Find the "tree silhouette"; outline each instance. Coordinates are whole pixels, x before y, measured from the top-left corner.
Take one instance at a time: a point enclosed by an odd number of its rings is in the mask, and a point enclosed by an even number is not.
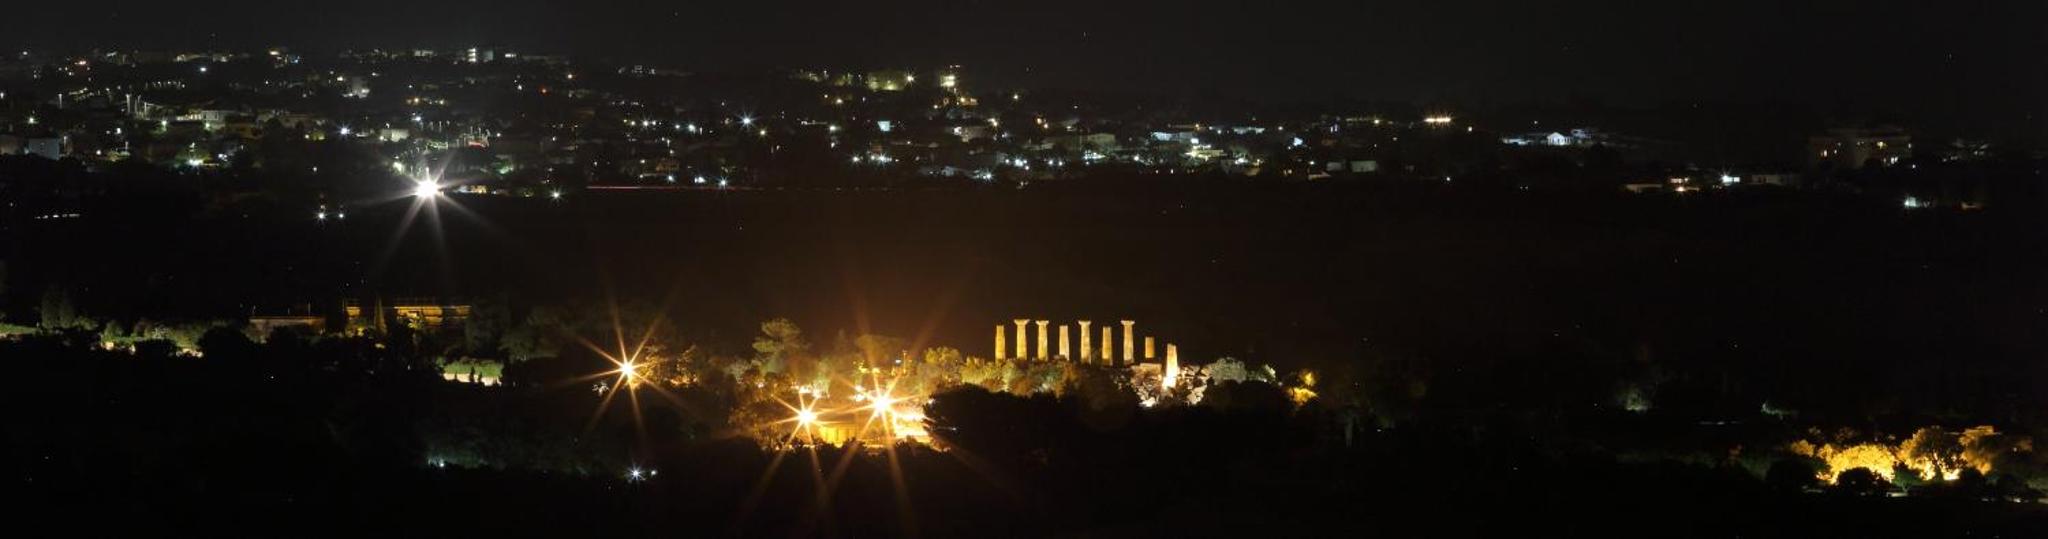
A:
[[[1877,496],[1882,496],[1891,490],[1891,484],[1869,468],[1859,467],[1841,472],[1837,477],[1833,488],[1834,492],[1845,495],[1866,497]]]

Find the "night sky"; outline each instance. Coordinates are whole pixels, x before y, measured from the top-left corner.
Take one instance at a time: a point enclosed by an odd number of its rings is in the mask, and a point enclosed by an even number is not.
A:
[[[1365,98],[1481,105],[1578,98],[1625,104],[1709,101],[1773,101],[1859,107],[2006,131],[2041,131],[2048,112],[2048,3],[2035,0],[1933,2],[1733,0],[1717,2],[1600,1],[1492,2],[1473,0],[1352,2],[987,0],[670,2],[435,1],[337,1],[302,4],[245,0],[195,3],[119,0],[89,3],[35,2],[12,5],[0,23],[0,45],[56,47],[199,45],[249,47],[283,44],[306,48],[454,46],[486,41],[510,47],[661,61],[689,69],[963,64],[1020,85],[1282,100]]]

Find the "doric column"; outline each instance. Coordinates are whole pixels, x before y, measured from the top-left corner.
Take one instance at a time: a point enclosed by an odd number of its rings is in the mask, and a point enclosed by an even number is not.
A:
[[[1166,344],[1166,357],[1164,366],[1162,383],[1166,388],[1170,388],[1176,384],[1180,369],[1178,363],[1177,347],[1173,344]]]
[[[1071,358],[1070,351],[1069,326],[1063,324],[1058,327],[1058,345],[1056,358],[1062,360],[1067,360]]]
[[[1079,358],[1081,363],[1088,363],[1093,357],[1093,351],[1091,348],[1091,343],[1090,328],[1091,322],[1086,320],[1081,320],[1077,322],[1079,327],[1079,350],[1080,354]]]
[[[1033,359],[1042,360],[1047,359],[1050,355],[1048,345],[1048,328],[1049,321],[1043,320],[1035,321],[1037,328],[1037,354]]]
[[[1026,328],[1030,320],[1026,319],[1014,319],[1013,322],[1016,329],[1015,334],[1015,359],[1028,359],[1029,355],[1027,338],[1028,332]]]
[[[1113,351],[1113,331],[1111,327],[1104,326],[1101,331],[1101,340],[1099,344],[1099,352],[1097,355],[1097,361],[1101,364],[1107,366],[1112,366],[1116,364],[1116,360]]]
[[[998,323],[995,327],[994,346],[994,358],[998,360],[1005,359],[1007,353],[1006,330],[1006,326]]]
[[[1143,359],[1148,361],[1156,359],[1154,341],[1154,337],[1150,336],[1146,336],[1143,341]]]
[[[1135,362],[1135,341],[1134,326],[1135,322],[1130,320],[1120,320],[1123,329],[1122,340],[1123,364],[1128,365]]]

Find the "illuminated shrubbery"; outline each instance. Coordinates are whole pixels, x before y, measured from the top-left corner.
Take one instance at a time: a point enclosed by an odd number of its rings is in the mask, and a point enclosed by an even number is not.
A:
[[[1995,467],[2033,450],[2031,438],[1999,433],[1993,426],[1975,426],[1956,433],[1937,426],[1923,427],[1901,443],[1882,438],[1858,441],[1852,432],[1835,433],[1832,440],[1802,440],[1794,442],[1789,448],[1792,453],[1820,460],[1826,466],[1817,472],[1821,479],[1834,482],[1842,472],[1857,468],[1866,468],[1887,482],[1954,481],[1966,470],[1988,475]],[[1813,432],[1811,438],[1823,438],[1819,432]]]

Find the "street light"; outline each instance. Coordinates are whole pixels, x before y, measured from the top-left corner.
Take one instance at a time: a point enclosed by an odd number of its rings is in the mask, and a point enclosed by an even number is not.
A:
[[[431,198],[435,196],[440,192],[441,186],[436,182],[430,179],[416,180],[413,192],[414,196],[420,198]]]

